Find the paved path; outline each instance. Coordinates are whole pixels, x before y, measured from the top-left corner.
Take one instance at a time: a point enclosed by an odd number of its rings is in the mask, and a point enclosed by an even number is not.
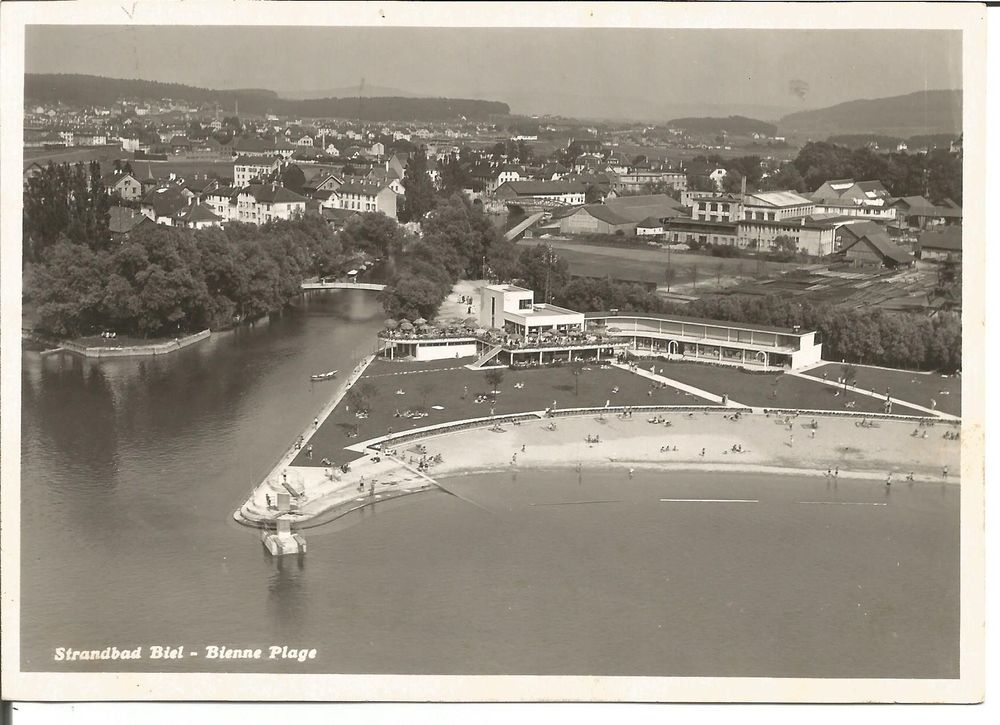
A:
[[[717,403],[723,403],[723,397],[701,389],[646,370],[640,367],[633,369],[628,365],[620,363],[612,363],[613,366],[651,380],[664,383],[670,386],[691,394],[711,401]],[[736,407],[745,408],[750,407],[729,399],[727,403],[727,407]]]
[[[889,400],[895,405],[902,405],[946,420],[955,421],[959,421],[960,417],[937,410],[932,409],[901,399],[890,397]],[[788,372],[787,374],[795,376],[809,381],[831,386],[837,388],[843,387],[843,384],[835,381],[826,380],[798,372]],[[885,400],[885,396],[868,390],[851,386],[847,386],[849,390],[854,393],[863,395],[880,400]]]

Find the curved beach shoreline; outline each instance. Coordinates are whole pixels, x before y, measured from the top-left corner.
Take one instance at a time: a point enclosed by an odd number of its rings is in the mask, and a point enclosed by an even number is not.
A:
[[[854,418],[818,417],[814,436],[810,416],[791,419],[791,430],[782,415],[742,414],[737,421],[723,408],[717,412],[664,414],[670,425],[648,423],[648,415],[598,417],[592,414],[501,425],[502,432],[482,427],[425,436],[400,446],[392,457],[358,459],[347,474],[314,467],[287,467],[288,478],[304,489],[297,511],[282,515],[296,526],[331,521],[351,511],[408,494],[438,488],[448,492],[446,480],[469,474],[511,471],[531,473],[549,469],[620,470],[627,476],[629,469],[644,470],[716,472],[731,477],[748,472],[824,476],[828,470],[837,470],[841,478],[870,480],[883,484],[890,471],[895,482],[903,482],[911,472],[916,482],[958,484],[961,442],[942,437],[957,427],[943,423],[924,428],[911,421],[881,420],[872,428],[860,427]],[[281,484],[265,480],[233,515],[241,523],[261,527],[271,527],[280,514],[267,506],[266,495],[274,496]],[[421,472],[416,468],[425,452],[430,459],[440,454],[442,460]],[[587,437],[600,437],[600,443],[588,443]]]

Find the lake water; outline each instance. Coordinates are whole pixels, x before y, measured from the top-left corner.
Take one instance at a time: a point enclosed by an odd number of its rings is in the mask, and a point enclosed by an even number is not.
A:
[[[333,368],[348,370],[371,349],[383,315],[372,293],[352,291],[318,294],[266,324],[221,335],[168,357],[98,362],[25,352],[22,391],[22,665],[25,670],[262,671],[354,673],[953,677],[958,675],[958,489],[953,486],[883,486],[792,477],[636,474],[560,471],[461,477],[448,485],[483,507],[437,492],[409,496],[307,532],[309,554],[273,560],[253,532],[232,522],[231,513],[329,397],[336,383],[310,384],[308,374]],[[54,648],[98,649],[182,645],[203,655],[170,661],[54,663]],[[207,646],[317,648],[317,658],[303,663],[276,660],[220,662],[203,658]],[[758,503],[662,502],[661,498],[745,498]],[[814,505],[813,500],[879,505]]]

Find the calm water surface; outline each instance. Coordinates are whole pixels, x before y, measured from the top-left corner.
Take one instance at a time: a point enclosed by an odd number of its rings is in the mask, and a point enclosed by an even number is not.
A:
[[[308,532],[309,555],[276,560],[267,555],[253,531],[234,524],[230,513],[328,399],[332,384],[310,384],[308,374],[333,368],[348,370],[370,350],[383,313],[370,292],[321,293],[265,325],[220,336],[165,358],[94,363],[68,356],[23,355],[22,528],[22,662],[27,670],[266,671],[293,672],[938,677],[958,676],[958,490],[954,487],[896,485],[889,496],[881,486],[788,477],[647,474],[546,472],[461,477],[449,485],[485,508],[437,492],[412,496]],[[54,663],[54,648],[136,647],[158,644],[202,651],[209,645],[243,648],[282,645],[317,648],[317,659],[304,663],[187,660],[131,663]],[[660,498],[748,498],[758,504],[670,503]],[[889,504],[885,506],[810,505],[819,500]]]

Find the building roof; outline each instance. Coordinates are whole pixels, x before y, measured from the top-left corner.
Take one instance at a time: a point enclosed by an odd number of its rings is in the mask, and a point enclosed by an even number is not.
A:
[[[883,227],[872,221],[862,221],[841,225],[840,230],[844,230],[848,232],[856,239],[866,235],[876,235],[884,232]]]
[[[233,147],[235,151],[239,152],[243,151],[250,152],[265,152],[274,151],[276,147],[274,143],[270,140],[258,137],[240,137],[234,142]]]
[[[662,218],[670,218],[677,217],[682,215],[680,202],[665,194],[652,194],[654,195],[624,196],[605,200],[605,205],[620,216],[632,222],[637,222],[649,217]]]
[[[946,226],[940,229],[930,229],[923,231],[918,240],[921,249],[929,249],[953,252],[962,252],[962,228],[959,226]]]
[[[735,329],[785,334],[798,336],[808,334],[814,330],[801,330],[797,331],[790,328],[710,319],[661,313],[643,312],[623,312],[613,313],[609,311],[585,312],[586,319],[613,318],[617,317],[626,318],[635,317],[707,325]],[[612,322],[609,326],[614,326]]]
[[[506,182],[499,188],[506,188],[512,191],[516,196],[539,196],[569,194],[578,193],[582,194],[586,192],[585,186],[580,182],[552,181],[519,180]]]
[[[636,227],[645,229],[654,228],[661,228],[665,225],[661,220],[655,217],[647,217],[647,218],[638,223]]]
[[[151,220],[146,216],[128,207],[116,206],[112,206],[109,211],[109,231],[113,234],[124,234],[129,232],[145,221],[151,223]]]
[[[201,204],[195,204],[177,213],[176,217],[188,222],[221,222],[222,218],[217,215],[206,206]]]
[[[275,159],[267,157],[253,157],[244,155],[240,155],[233,161],[234,165],[246,165],[264,167],[272,167],[275,163]]]
[[[855,240],[847,243],[841,250],[846,251],[860,243],[865,242],[877,251],[879,255],[896,263],[901,264],[907,264],[913,261],[912,255],[907,251],[897,245],[883,232],[870,235],[866,234]]]
[[[575,213],[584,212],[599,220],[615,226],[625,225],[635,222],[615,212],[614,210],[603,204],[588,204],[578,208]]]
[[[352,180],[345,183],[339,188],[338,192],[342,194],[356,194],[370,196],[377,196],[382,190],[391,188],[387,184],[376,182],[356,181]]]
[[[156,188],[147,193],[142,202],[145,205],[150,205],[152,208],[156,217],[170,216],[187,205],[187,200],[181,192],[180,187],[173,185],[164,187]]]
[[[760,192],[745,195],[749,201],[751,199],[758,200],[762,205],[777,207],[808,205],[814,205],[813,201],[793,191],[788,190],[784,191]]]
[[[300,195],[290,190],[285,187],[274,184],[262,185],[264,184],[253,184],[243,189],[240,193],[247,193],[253,196],[258,203],[303,203],[309,200],[305,197]]]

